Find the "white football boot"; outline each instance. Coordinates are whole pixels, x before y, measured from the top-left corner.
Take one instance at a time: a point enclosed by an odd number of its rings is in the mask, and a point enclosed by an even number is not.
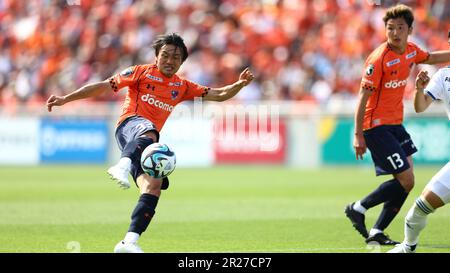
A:
[[[122,240],[116,245],[114,249],[114,253],[144,253],[142,249],[136,244],[138,243],[127,243]]]
[[[415,253],[416,247],[418,245],[410,246],[409,246],[404,243],[399,243],[401,244],[398,244],[392,249],[386,252],[389,253]]]
[[[110,175],[111,179],[117,182],[121,188],[126,189],[130,188],[130,183],[128,179],[128,174],[129,176],[130,169],[118,163],[107,170],[107,173]]]

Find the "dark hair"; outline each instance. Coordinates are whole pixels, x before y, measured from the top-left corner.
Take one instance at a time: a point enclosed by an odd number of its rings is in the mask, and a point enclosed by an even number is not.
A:
[[[152,45],[155,50],[156,57],[157,56],[158,56],[160,49],[165,45],[173,45],[178,48],[180,48],[183,54],[182,58],[182,62],[183,62],[187,59],[188,55],[188,51],[183,39],[177,34],[175,33],[171,33],[173,34],[168,34],[158,35]]]
[[[402,18],[405,20],[408,25],[408,27],[412,27],[413,21],[414,21],[414,17],[413,12],[411,8],[403,4],[398,4],[394,6],[389,8],[386,12],[384,17],[383,18],[385,25],[386,26],[389,19],[393,19]]]

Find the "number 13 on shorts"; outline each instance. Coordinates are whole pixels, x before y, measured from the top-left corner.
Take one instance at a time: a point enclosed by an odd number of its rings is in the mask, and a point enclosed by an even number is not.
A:
[[[395,153],[391,155],[387,157],[387,158],[392,165],[395,170],[396,170],[404,166],[404,161],[403,161],[398,153]]]

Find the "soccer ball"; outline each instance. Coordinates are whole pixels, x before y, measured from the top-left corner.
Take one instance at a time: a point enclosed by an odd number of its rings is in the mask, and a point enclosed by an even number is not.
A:
[[[170,150],[166,144],[157,143],[153,143],[144,149],[141,156],[141,166],[144,172],[152,177],[160,179],[169,176],[174,170],[176,166],[176,157],[174,152]]]

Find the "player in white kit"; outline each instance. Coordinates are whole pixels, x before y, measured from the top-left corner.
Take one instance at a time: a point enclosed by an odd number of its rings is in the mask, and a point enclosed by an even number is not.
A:
[[[437,208],[441,207],[450,202],[450,162],[448,162],[428,183],[422,193],[408,213],[405,219],[404,231],[405,235],[404,241],[387,252],[392,253],[411,253],[415,252],[418,241],[419,233],[425,228],[428,214],[433,213]],[[444,104],[450,120],[450,67],[440,69],[430,80],[426,71],[421,71],[416,78],[416,91],[414,99],[414,108],[417,113],[422,112],[427,109],[430,104],[436,100],[441,100]],[[449,44],[450,42],[450,31],[449,33]]]

